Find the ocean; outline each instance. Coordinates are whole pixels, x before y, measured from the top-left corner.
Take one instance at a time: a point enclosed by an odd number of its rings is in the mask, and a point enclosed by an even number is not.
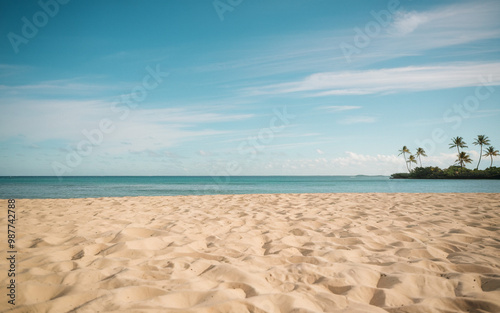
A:
[[[228,194],[311,193],[436,193],[496,193],[500,192],[500,180],[398,180],[391,179],[387,176],[245,176],[223,177],[196,176],[80,176],[57,178],[59,177],[0,177],[0,199],[12,198],[16,199],[27,198],[85,198],[139,196],[166,196],[189,195]]]

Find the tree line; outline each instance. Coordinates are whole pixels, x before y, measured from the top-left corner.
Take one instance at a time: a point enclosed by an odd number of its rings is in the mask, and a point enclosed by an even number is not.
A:
[[[480,145],[480,151],[478,163],[476,167],[478,171],[481,160],[481,156],[490,157],[491,159],[490,168],[493,164],[493,157],[500,155],[498,150],[491,146],[490,141],[488,137],[484,135],[478,135],[473,143],[475,145]],[[456,136],[458,137],[452,138],[452,143],[448,144],[450,149],[457,148],[457,159],[455,164],[459,164],[462,169],[466,163],[472,163],[472,160],[469,154],[464,151],[460,151],[460,149],[468,148],[466,143],[462,137]],[[411,165],[413,163],[417,164],[417,157],[422,168],[421,157],[427,157],[425,150],[422,148],[418,147],[414,156],[407,147],[408,146],[404,146],[400,151],[399,155],[403,155],[406,165],[408,171],[412,172]],[[483,156],[483,146],[487,146],[486,152]],[[410,154],[407,160],[406,154]]]
[[[497,175],[498,169],[493,167],[493,157],[500,156],[499,151],[492,146],[489,139],[486,135],[478,135],[473,142],[474,145],[479,146],[479,157],[476,168],[472,171],[466,168],[466,164],[474,162],[469,154],[462,149],[469,148],[463,138],[458,136],[452,139],[449,145],[450,149],[457,149],[457,158],[452,166],[446,170],[442,170],[437,167],[432,167],[422,168],[422,157],[427,157],[425,150],[419,147],[413,155],[406,145],[399,151],[399,155],[403,156],[409,174],[400,173],[391,175],[394,178],[446,178],[452,176],[458,176],[470,178],[488,178]],[[490,165],[486,172],[488,173],[479,173],[479,167],[483,157],[490,157]],[[420,163],[420,167],[415,166],[412,170],[412,164],[417,164]],[[456,167],[461,172],[457,172]],[[483,155],[483,147],[485,152]]]

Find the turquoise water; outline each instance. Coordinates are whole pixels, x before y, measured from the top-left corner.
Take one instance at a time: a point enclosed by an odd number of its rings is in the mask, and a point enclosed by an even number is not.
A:
[[[61,179],[54,177],[0,177],[0,199],[13,198],[74,198],[136,196],[202,195],[211,194],[246,194],[269,193],[336,193],[353,192],[358,193],[377,192],[398,192],[421,193],[433,192],[440,193],[450,192],[471,193],[477,192],[494,193],[500,192],[500,180],[392,180],[385,176],[240,176],[236,177],[178,176],[156,176],[152,177],[138,176],[114,176],[112,177],[65,177]]]

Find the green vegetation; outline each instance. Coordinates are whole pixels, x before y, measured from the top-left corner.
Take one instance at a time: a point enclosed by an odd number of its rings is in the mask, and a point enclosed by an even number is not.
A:
[[[451,166],[446,169],[442,169],[438,167],[431,167],[419,167],[415,168],[412,172],[408,173],[400,173],[392,174],[390,178],[399,179],[405,179],[403,178],[412,179],[500,179],[500,167],[490,167],[484,170],[479,170],[475,169],[473,170],[465,168],[461,168],[460,166]]]
[[[459,153],[458,156],[457,160],[454,161],[460,164],[461,169],[463,169],[466,162],[467,163],[472,163],[472,161],[469,154],[466,153],[462,151],[462,152]]]
[[[418,164],[417,163],[417,161],[414,155],[410,155],[408,158],[407,164],[409,164],[409,170],[411,173],[412,169],[411,170],[412,163]]]
[[[500,167],[493,167],[493,158],[500,155],[498,150],[491,146],[488,137],[484,135],[478,135],[473,144],[480,146],[480,156],[476,167],[474,170],[466,168],[466,165],[472,163],[471,155],[462,150],[468,147],[462,137],[458,137],[453,138],[449,146],[450,149],[457,148],[457,157],[455,164],[445,169],[431,166],[427,167],[422,167],[421,157],[427,157],[426,152],[421,148],[417,148],[415,156],[410,151],[405,145],[400,151],[399,155],[403,155],[408,173],[400,173],[392,174],[390,178],[399,179],[500,179]],[[481,161],[481,156],[490,157],[491,160],[490,167],[483,170],[479,170],[479,166]],[[411,168],[412,163],[417,164],[417,157],[420,162],[420,167]],[[488,146],[485,151],[486,152],[483,156],[483,146]],[[410,155],[406,158],[406,153]]]

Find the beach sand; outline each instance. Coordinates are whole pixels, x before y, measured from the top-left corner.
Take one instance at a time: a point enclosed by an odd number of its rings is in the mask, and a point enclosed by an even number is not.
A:
[[[7,238],[2,244],[0,311],[17,312],[500,312],[500,194],[279,194],[273,195],[230,195],[80,199],[17,200],[16,245],[16,307],[7,303]],[[5,212],[0,218],[2,233],[7,237],[7,200],[0,200]]]

